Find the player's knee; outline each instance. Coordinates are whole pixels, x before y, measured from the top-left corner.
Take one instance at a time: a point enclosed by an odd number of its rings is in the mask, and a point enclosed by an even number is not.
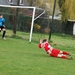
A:
[[[1,33],[1,29],[0,27],[0,31]]]
[[[6,32],[6,30],[3,30],[4,35]]]
[[[64,51],[60,51],[60,54],[64,53],[62,52]]]
[[[62,57],[64,55],[62,54],[58,54],[57,58],[58,57]]]
[[[3,31],[6,31],[6,29],[3,29]]]

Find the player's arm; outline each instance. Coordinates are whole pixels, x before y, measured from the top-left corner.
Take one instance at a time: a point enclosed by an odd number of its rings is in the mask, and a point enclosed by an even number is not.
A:
[[[38,44],[38,47],[41,48],[41,44]]]
[[[40,45],[42,42],[42,40],[40,40]]]
[[[2,24],[5,28],[4,22],[5,24],[5,19],[3,17],[2,20]]]
[[[42,39],[41,41],[40,39],[40,43],[38,45],[39,48],[41,48]]]

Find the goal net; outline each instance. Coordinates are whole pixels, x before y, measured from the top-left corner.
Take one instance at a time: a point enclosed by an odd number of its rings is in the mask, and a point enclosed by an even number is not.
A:
[[[20,35],[19,33],[21,33],[17,31],[25,32],[23,34],[25,35],[21,35],[24,39],[29,39],[29,42],[33,41],[32,40],[32,34],[33,32],[37,34],[33,34],[33,39],[37,39],[36,40],[43,38],[41,37],[45,37],[46,36],[40,33],[43,33],[45,29],[45,28],[49,27],[46,25],[48,25],[48,21],[47,23],[48,19],[46,22],[46,19],[44,19],[45,15],[44,16],[45,12],[43,9],[37,8],[36,10],[36,7],[22,6],[14,6],[4,5],[0,5],[0,14],[2,14],[6,20],[5,24],[7,29],[14,30],[16,27],[16,31],[17,33],[15,34]],[[44,30],[41,29],[44,28]],[[47,28],[46,30],[48,30]],[[40,34],[38,34],[39,32]]]

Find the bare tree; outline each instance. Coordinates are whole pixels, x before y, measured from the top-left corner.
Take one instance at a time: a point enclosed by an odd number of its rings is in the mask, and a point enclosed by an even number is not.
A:
[[[16,31],[18,23],[18,8],[16,8],[15,13],[14,21],[13,30],[13,34],[16,35]],[[17,0],[17,6],[19,6],[19,4],[20,0]]]

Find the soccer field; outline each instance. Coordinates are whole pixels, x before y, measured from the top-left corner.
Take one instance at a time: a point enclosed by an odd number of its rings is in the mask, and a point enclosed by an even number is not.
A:
[[[75,39],[70,36],[65,36],[67,35],[62,36],[56,35],[52,35],[52,46],[61,50],[65,50],[66,51],[71,52],[71,53],[74,58],[73,60],[69,60],[58,58],[54,58],[47,55],[43,50],[38,48],[38,41],[37,39],[33,38],[34,39],[35,39],[32,43],[28,43],[30,42],[26,39],[23,39],[17,36],[18,37],[10,37],[8,36],[10,35],[6,34],[7,35],[6,40],[2,40],[1,38],[1,34],[0,37],[0,75],[75,75],[74,71],[75,73]],[[20,36],[21,34],[21,36],[25,33],[19,33]],[[27,35],[24,35],[23,37],[25,36],[26,38]],[[48,37],[48,35],[45,36]],[[7,32],[8,34],[8,31]]]

